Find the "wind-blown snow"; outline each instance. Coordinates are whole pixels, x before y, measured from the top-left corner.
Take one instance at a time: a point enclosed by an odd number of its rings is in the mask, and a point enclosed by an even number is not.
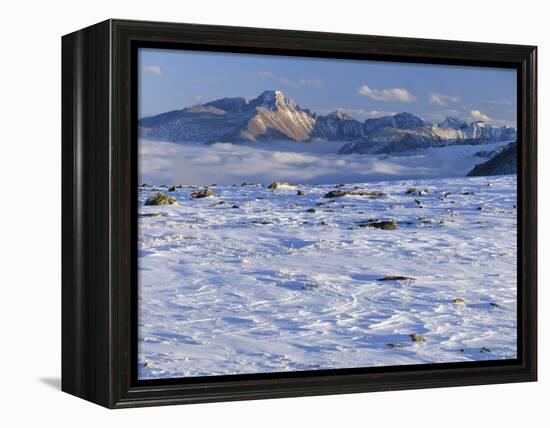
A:
[[[250,143],[246,144],[219,143],[208,145],[200,143],[191,143],[181,144],[141,139],[139,143],[140,163],[140,182],[167,183],[181,183],[201,185],[208,184],[239,184],[243,181],[257,181],[266,183],[277,180],[294,181],[305,184],[319,184],[417,178],[465,176],[475,165],[486,161],[489,157],[479,157],[476,153],[484,152],[489,153],[507,142],[478,145],[458,145],[439,148],[432,148],[407,154],[393,155],[377,155],[357,154],[341,155],[335,154],[344,143],[323,141],[303,142]]]
[[[141,379],[415,364],[515,358],[517,337],[516,286],[516,176],[422,179],[349,185],[341,189],[386,192],[386,197],[347,196],[330,200],[322,197],[335,186],[300,185],[295,189],[268,190],[265,186],[213,186],[217,197],[190,200],[191,186],[168,193],[179,201],[180,205],[144,206],[145,199],[157,191],[150,188],[139,193],[139,294],[138,347],[139,375]],[[222,173],[236,157],[230,146],[209,146],[210,159],[196,158],[192,164],[192,177],[202,165],[210,170],[211,182],[221,181],[214,167],[218,164]],[[268,151],[257,171],[249,165],[250,177],[265,177],[259,171],[275,161],[280,165],[293,165],[288,171],[308,170],[308,153],[277,160],[276,151]],[[169,168],[182,163],[170,159],[199,149],[166,144],[155,159],[156,167],[144,174],[160,174],[163,165]],[[381,230],[357,226],[372,219],[396,221],[398,230]],[[417,280],[377,281],[387,275],[404,275]],[[423,196],[405,194],[410,186],[429,191]],[[391,160],[386,168],[392,173],[403,167]],[[409,334],[423,334],[425,342],[412,342]],[[177,182],[177,171],[170,170],[165,181]],[[335,172],[324,164],[311,169],[326,168],[325,176]],[[218,156],[220,151],[227,150],[228,162]],[[235,168],[244,167],[245,154]],[[296,189],[304,190],[306,196],[296,196]],[[451,302],[458,298],[465,300],[463,305]],[[353,162],[346,160],[346,167],[352,171]],[[318,174],[309,177],[310,181],[319,180]],[[373,164],[362,165],[368,171]]]

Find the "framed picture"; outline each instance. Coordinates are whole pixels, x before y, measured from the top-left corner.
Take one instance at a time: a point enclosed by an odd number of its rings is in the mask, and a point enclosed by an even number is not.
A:
[[[536,47],[526,46],[197,25],[109,20],[63,37],[63,178],[63,309],[62,390],[110,408],[530,381],[536,381]]]

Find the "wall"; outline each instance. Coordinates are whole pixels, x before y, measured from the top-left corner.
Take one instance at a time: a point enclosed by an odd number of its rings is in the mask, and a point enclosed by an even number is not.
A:
[[[2,255],[0,311],[1,322],[0,385],[3,407],[0,418],[9,421],[5,426],[54,423],[59,426],[95,427],[110,424],[138,427],[155,425],[272,427],[301,426],[410,426],[439,427],[540,425],[537,421],[547,416],[546,401],[550,388],[545,363],[549,346],[548,338],[540,335],[540,379],[538,383],[382,393],[143,409],[111,412],[59,392],[60,354],[60,35],[110,17],[311,30],[527,44],[540,46],[539,164],[544,165],[548,155],[546,117],[548,113],[549,86],[546,77],[550,68],[546,50],[549,40],[544,3],[537,1],[510,2],[468,1],[456,2],[395,0],[391,2],[365,2],[341,0],[337,2],[305,2],[280,0],[271,2],[221,1],[184,2],[156,1],[97,1],[91,2],[9,2],[2,5],[0,85],[2,128],[0,167],[2,233],[0,251]],[[548,256],[548,226],[543,220],[550,214],[548,197],[549,171],[540,168],[540,260]],[[550,321],[548,314],[549,296],[543,280],[548,277],[548,267],[542,264],[540,268],[540,330]]]

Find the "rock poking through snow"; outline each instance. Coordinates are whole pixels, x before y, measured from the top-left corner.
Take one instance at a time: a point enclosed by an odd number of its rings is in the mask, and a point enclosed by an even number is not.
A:
[[[177,204],[177,200],[161,192],[158,192],[153,196],[149,198],[145,201],[145,205],[149,206],[154,205],[166,205]]]
[[[196,191],[191,193],[191,197],[194,199],[204,198],[208,197],[212,197],[216,195],[215,194],[213,190],[209,187],[206,188],[200,191]]]

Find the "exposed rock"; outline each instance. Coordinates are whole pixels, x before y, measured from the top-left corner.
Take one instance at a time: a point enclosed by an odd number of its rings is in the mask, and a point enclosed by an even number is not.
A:
[[[401,113],[391,117],[384,117],[366,120],[363,125],[363,131],[364,137],[349,139],[353,142],[345,144],[340,150],[340,154],[356,153],[363,154],[373,153],[378,154],[385,153],[389,154],[431,147],[443,147],[458,144],[466,144],[470,145],[485,144],[491,142],[510,141],[516,138],[517,132],[514,128],[493,126],[479,121],[473,122],[463,127],[449,124],[457,120],[451,118],[449,122],[438,124],[425,123],[420,119],[408,113]]]
[[[464,305],[465,303],[464,299],[460,298],[456,298],[452,300],[452,303],[455,304],[460,305]]]
[[[196,191],[191,193],[191,197],[194,199],[204,198],[207,197],[211,197],[215,196],[215,194],[213,190],[210,188],[208,187],[200,191]]]
[[[232,208],[235,209],[241,208],[237,205],[233,205]]]
[[[316,211],[316,209],[312,208],[310,208],[306,210],[306,212],[311,213],[315,213]]]
[[[395,275],[392,275],[383,277],[377,279],[377,281],[400,281],[404,280],[411,281],[416,281],[416,278],[412,277]]]
[[[253,220],[252,223],[255,224],[268,225],[273,224],[273,221],[265,220]]]
[[[298,190],[297,192],[297,196],[305,196],[305,192],[301,190]]]
[[[329,192],[322,197],[326,198],[330,198],[348,196],[346,195],[355,196],[361,196],[376,197],[387,196],[383,193],[379,192],[370,192],[360,191],[358,192],[354,191],[350,191],[334,190]]]
[[[295,188],[296,186],[295,184],[284,182],[275,181],[268,186],[268,189],[272,190],[280,188]]]
[[[153,196],[147,199],[145,203],[145,205],[163,205],[178,204],[176,200],[176,199],[173,198],[161,192],[158,192]]]
[[[491,349],[490,349],[486,347],[482,347],[480,350],[480,353],[490,353],[492,352]]]
[[[387,346],[391,348],[402,348],[403,346],[402,344],[398,343],[388,343]]]
[[[201,105],[171,111],[154,116],[141,119],[139,123],[140,132],[148,136],[160,138],[170,141],[198,141],[206,143],[225,142],[290,140],[295,141],[305,141],[310,139],[316,122],[315,116],[307,109],[302,108],[292,100],[287,98],[280,91],[268,90],[253,99],[246,99],[242,97],[218,99]]]
[[[477,165],[466,175],[470,176],[486,176],[510,174],[517,174],[517,153],[518,149],[517,142],[513,142],[496,151],[497,152],[492,158],[485,162]]]
[[[171,186],[168,190],[168,192],[174,192],[176,191],[176,187],[175,186]]]
[[[360,227],[368,227],[380,229],[385,230],[394,230],[398,228],[397,224],[395,222],[391,221],[372,221],[374,222],[360,223],[357,225]]]
[[[445,198],[452,195],[452,193],[450,192],[445,192],[444,196]]]
[[[498,127],[478,121],[468,124],[452,117],[439,124],[425,122],[420,118],[406,112],[384,117],[368,119],[362,122],[341,111],[335,111],[326,115],[318,115],[302,107],[279,91],[267,90],[254,99],[240,97],[219,99],[200,105],[189,106],[180,110],[174,110],[138,120],[139,134],[174,142],[199,141],[203,143],[282,140],[295,141],[313,141],[317,139],[348,142],[338,153],[394,153],[432,147],[442,147],[454,144],[481,144],[500,141],[511,141],[517,138],[517,130],[507,127]]]
[[[426,339],[423,335],[417,334],[410,334],[410,337],[413,342],[422,342],[426,341]]]

